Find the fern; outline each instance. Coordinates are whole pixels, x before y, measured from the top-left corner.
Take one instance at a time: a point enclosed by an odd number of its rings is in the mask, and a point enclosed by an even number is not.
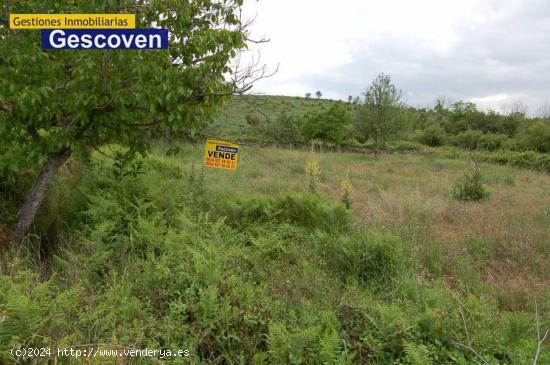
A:
[[[322,335],[319,340],[319,359],[321,363],[326,364],[333,364],[338,358],[340,351],[340,339],[338,334],[333,328],[332,330]]]
[[[432,360],[429,349],[424,345],[420,343],[418,344],[411,342],[406,342],[404,345],[404,349],[406,356],[407,363],[411,365],[432,365]]]

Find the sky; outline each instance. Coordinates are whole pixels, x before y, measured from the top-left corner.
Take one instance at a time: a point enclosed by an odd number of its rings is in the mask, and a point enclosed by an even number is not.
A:
[[[253,38],[270,38],[269,43],[250,46],[250,54],[260,55],[262,63],[273,69],[279,66],[279,71],[272,77],[259,81],[251,93],[297,96],[320,90],[326,98],[347,100],[348,95],[360,96],[379,73],[390,74],[409,105],[423,107],[433,106],[436,99],[442,96],[451,101],[465,100],[476,103],[479,109],[492,109],[502,112],[509,110],[511,105],[520,101],[528,107],[530,114],[536,114],[537,108],[550,98],[550,0],[285,0],[245,0],[244,16],[256,19],[250,29]]]

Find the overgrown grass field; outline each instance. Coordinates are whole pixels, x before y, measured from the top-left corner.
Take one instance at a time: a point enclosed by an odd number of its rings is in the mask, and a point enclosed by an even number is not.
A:
[[[168,348],[189,350],[188,363],[237,364],[531,364],[537,350],[535,302],[541,329],[549,324],[550,206],[550,176],[530,171],[483,164],[480,169],[491,196],[479,202],[461,202],[451,199],[451,186],[467,167],[469,162],[416,155],[380,155],[324,153],[243,146],[237,172],[202,169],[203,146],[182,145],[179,155],[166,156],[169,146],[158,143],[149,157],[130,165],[120,165],[98,152],[87,165],[66,165],[39,218],[36,230],[21,246],[8,248],[1,260],[0,293],[0,341],[3,359],[8,361],[10,346],[101,346],[105,348]],[[343,180],[348,183],[350,211],[341,202]],[[306,173],[306,164],[318,161],[319,176]],[[543,346],[538,364],[549,363],[548,347]],[[117,150],[115,146],[101,150],[108,156]],[[181,359],[161,359],[167,363],[181,363]],[[134,363],[149,363],[147,359],[133,359]],[[110,363],[107,358],[92,361]]]
[[[491,191],[491,197],[481,202],[462,202],[451,199],[450,187],[467,169],[469,161],[448,159],[410,154],[374,156],[365,154],[323,153],[267,148],[244,147],[238,172],[232,173],[206,169],[206,183],[215,194],[221,194],[220,199],[243,198],[254,196],[274,196],[307,190],[308,182],[305,166],[308,161],[319,161],[322,175],[317,189],[321,196],[337,201],[341,199],[340,183],[348,179],[352,185],[352,210],[360,222],[372,227],[380,227],[400,237],[404,245],[413,250],[424,267],[433,275],[458,279],[479,289],[481,294],[487,291],[498,300],[502,309],[528,309],[533,306],[534,298],[548,298],[550,284],[550,176],[526,170],[487,164],[482,165],[484,181]],[[202,148],[188,148],[185,155],[174,160],[190,167],[201,168]]]

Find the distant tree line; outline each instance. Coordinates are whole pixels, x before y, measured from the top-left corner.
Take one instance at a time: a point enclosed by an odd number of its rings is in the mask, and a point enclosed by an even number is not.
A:
[[[367,146],[380,150],[384,149],[389,141],[407,141],[433,147],[449,145],[468,150],[494,151],[498,150],[550,152],[550,105],[542,105],[537,117],[529,117],[525,106],[520,102],[513,103],[508,113],[503,114],[492,110],[480,112],[474,103],[461,101],[450,102],[444,98],[437,99],[432,108],[416,108],[408,106],[403,102],[402,93],[392,81],[391,76],[386,74],[379,74],[367,88],[361,97],[348,96],[348,102],[334,102],[330,107],[312,111],[300,116],[293,114],[292,110],[286,110],[262,127],[264,135],[281,144],[304,144],[314,140],[340,146]],[[259,126],[258,120],[250,120],[249,124]],[[319,99],[323,94],[319,91],[315,94]],[[311,98],[311,94],[307,93],[305,98]]]

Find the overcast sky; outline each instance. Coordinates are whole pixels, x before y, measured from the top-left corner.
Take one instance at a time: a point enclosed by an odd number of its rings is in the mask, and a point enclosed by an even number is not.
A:
[[[500,111],[515,100],[522,100],[533,113],[550,95],[550,0],[290,0],[245,0],[245,13],[248,17],[257,16],[251,32],[257,37],[265,36],[272,40],[267,44],[251,48],[261,52],[262,62],[274,67],[280,64],[280,71],[271,78],[258,83],[251,92],[282,95],[302,96],[307,92],[322,91],[326,98],[347,99],[348,95],[360,95],[379,72],[391,74],[395,83],[403,92],[409,105],[418,106],[432,106],[437,97],[445,96],[453,100],[474,101],[481,109],[492,108]]]

